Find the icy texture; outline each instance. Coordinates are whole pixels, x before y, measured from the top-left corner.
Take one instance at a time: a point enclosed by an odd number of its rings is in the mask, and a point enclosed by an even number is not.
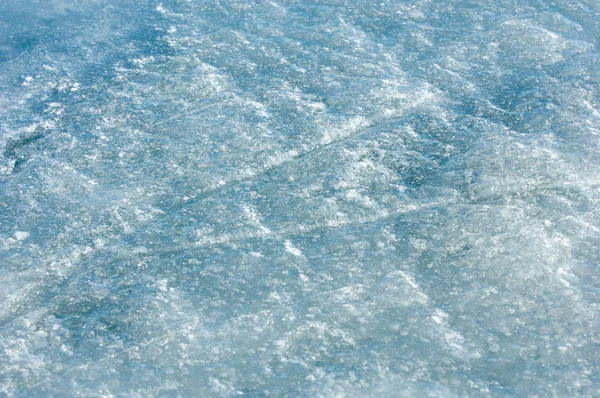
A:
[[[0,17],[0,396],[394,396],[600,396],[600,322],[600,4],[595,0],[295,1],[1,0]]]

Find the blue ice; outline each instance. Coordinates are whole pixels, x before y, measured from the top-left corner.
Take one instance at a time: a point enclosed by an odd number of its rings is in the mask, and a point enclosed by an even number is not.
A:
[[[15,397],[183,397],[282,396],[331,397],[405,397],[600,396],[600,4],[595,0],[405,0],[401,1],[305,0],[3,0],[0,5],[0,396]]]

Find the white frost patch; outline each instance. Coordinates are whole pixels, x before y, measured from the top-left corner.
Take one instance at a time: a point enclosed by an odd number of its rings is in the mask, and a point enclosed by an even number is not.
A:
[[[443,311],[437,308],[431,318],[438,324],[441,324],[445,322],[448,318],[448,314]]]
[[[367,118],[361,116],[357,116],[350,119],[345,123],[338,128],[332,129],[328,131],[324,131],[320,141],[320,145],[326,145],[331,143],[337,140],[352,136],[353,135],[369,126],[370,122]]]
[[[281,165],[290,161],[298,157],[300,153],[296,150],[291,150],[289,151],[275,154],[268,158],[265,163],[265,168],[267,169]]]
[[[259,229],[261,234],[268,237],[272,232],[267,226],[262,225],[259,213],[255,209],[250,206],[244,204],[243,210],[246,217],[250,222],[253,225]]]
[[[30,236],[30,232],[18,231],[14,234],[16,240],[18,241],[22,241],[26,239]]]
[[[359,203],[365,207],[369,208],[373,208],[376,206],[376,202],[372,200],[372,199],[365,195],[360,194],[357,190],[353,189],[349,189],[345,194],[346,199],[357,202]]]
[[[284,243],[285,250],[295,256],[302,257],[303,255],[303,253],[299,249],[294,246],[290,240],[286,240]]]

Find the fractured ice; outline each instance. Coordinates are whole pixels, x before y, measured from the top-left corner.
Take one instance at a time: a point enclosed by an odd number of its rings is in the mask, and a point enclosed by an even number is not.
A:
[[[600,4],[591,0],[394,1],[98,0],[3,0],[0,7],[0,396],[503,396],[598,396],[600,392],[599,318],[600,248]]]

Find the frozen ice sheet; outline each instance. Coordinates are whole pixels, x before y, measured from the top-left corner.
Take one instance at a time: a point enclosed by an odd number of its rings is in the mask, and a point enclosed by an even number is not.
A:
[[[0,8],[0,396],[408,396],[598,396],[600,392],[599,328],[600,250],[600,7],[596,1],[383,1],[124,1],[4,0]]]

